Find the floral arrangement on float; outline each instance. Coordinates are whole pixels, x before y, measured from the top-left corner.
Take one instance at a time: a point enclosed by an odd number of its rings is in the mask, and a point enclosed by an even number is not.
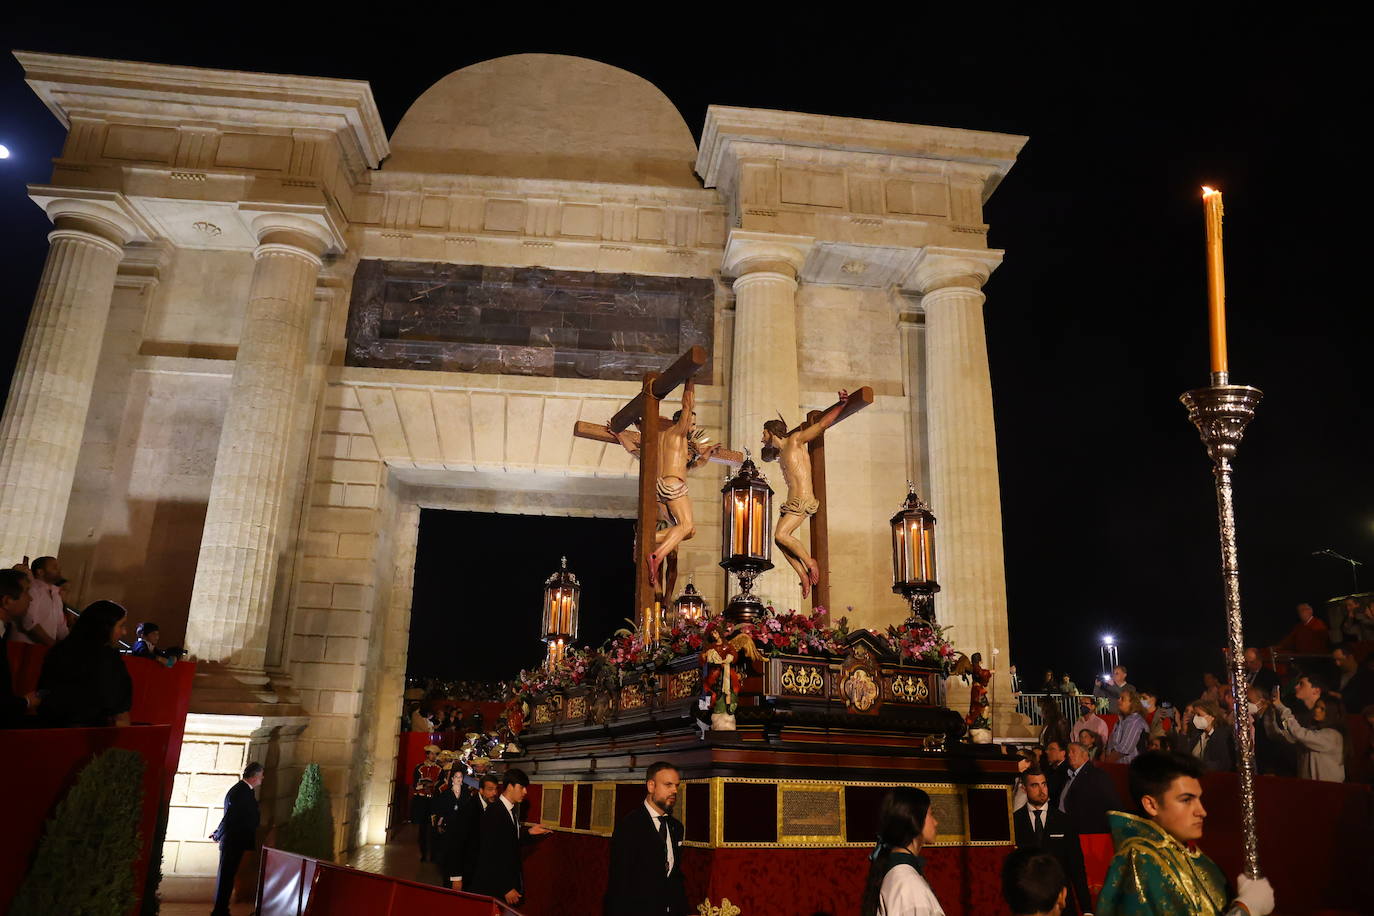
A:
[[[953,673],[963,656],[955,650],[947,635],[951,628],[942,626],[923,620],[910,618],[900,624],[887,628],[887,639],[893,653],[903,660],[922,663],[938,667],[944,677]]]
[[[759,653],[766,656],[795,655],[842,657],[848,653],[848,639],[852,635],[847,616],[831,621],[829,612],[821,606],[808,613],[792,610],[780,613],[771,607],[759,621],[730,625],[719,616],[702,620],[680,619],[661,632],[657,642],[650,642],[635,624],[617,631],[600,649],[570,648],[555,665],[522,671],[508,686],[508,718],[517,734],[530,713],[531,701],[539,696],[593,684],[620,687],[629,673],[659,670],[678,660],[699,655],[711,647],[714,634],[735,644],[741,636],[748,638]],[[887,642],[893,653],[903,660],[938,668],[943,676],[948,676],[962,657],[948,639],[949,628],[921,620],[907,620],[876,636]]]

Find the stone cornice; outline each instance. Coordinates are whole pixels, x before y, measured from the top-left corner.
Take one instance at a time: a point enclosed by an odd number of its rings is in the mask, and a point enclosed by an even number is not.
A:
[[[25,70],[25,79],[63,125],[69,127],[73,116],[101,117],[115,115],[180,125],[316,128],[343,135],[366,164],[375,169],[389,153],[387,138],[368,83],[363,81],[256,73],[112,60],[16,50],[13,54]]]
[[[695,168],[709,188],[729,180],[721,171],[735,144],[754,144],[756,152],[772,145],[777,159],[789,147],[823,150],[833,152],[962,163],[973,167],[983,175],[985,201],[1015,162],[1016,156],[1028,137],[990,132],[770,110],[711,106],[708,110]]]
[[[686,189],[647,185],[637,185],[563,180],[393,171],[389,169],[369,173],[366,184],[359,190],[374,193],[390,192],[463,193],[517,197],[548,197],[580,202],[653,202],[709,209],[722,209],[725,203],[717,191],[709,189]]]
[[[901,284],[901,288],[913,290],[924,296],[940,289],[955,287],[980,290],[995,269],[1001,264],[1004,252],[996,249],[957,249],[931,246],[922,250],[917,256],[913,265]]]

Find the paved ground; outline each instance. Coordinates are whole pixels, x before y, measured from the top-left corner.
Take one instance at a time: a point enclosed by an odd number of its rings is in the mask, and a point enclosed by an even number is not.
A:
[[[423,883],[446,886],[436,865],[419,861],[419,848],[414,825],[407,824],[397,830],[391,842],[383,846],[367,846],[355,851],[344,863],[352,867],[371,872]]]

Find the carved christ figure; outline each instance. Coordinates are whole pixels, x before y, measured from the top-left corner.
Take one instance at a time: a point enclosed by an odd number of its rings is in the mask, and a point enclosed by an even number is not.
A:
[[[685,382],[681,409],[673,414],[673,423],[659,432],[659,463],[656,485],[657,500],[667,515],[669,524],[655,533],[655,548],[646,558],[650,582],[657,587],[659,583],[659,569],[665,557],[674,554],[681,542],[694,536],[695,532],[686,476],[689,469],[703,463],[720,448],[719,444],[712,445],[693,455],[690,449],[696,417],[694,411],[694,380],[690,378]],[[615,437],[630,454],[638,457],[639,452],[630,437],[619,431]]]
[[[848,398],[847,390],[839,390],[837,403],[814,423],[789,432],[782,418],[764,422],[762,438],[762,458],[766,461],[779,460],[789,496],[781,508],[774,534],[774,540],[798,575],[803,598],[808,597],[812,587],[820,582],[820,571],[818,565],[795,534],[802,522],[814,515],[819,508],[819,502],[814,493],[812,468],[808,445],[837,420]]]

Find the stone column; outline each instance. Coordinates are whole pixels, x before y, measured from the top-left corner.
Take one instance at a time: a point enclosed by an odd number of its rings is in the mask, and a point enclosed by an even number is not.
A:
[[[123,214],[101,202],[58,198],[47,201],[46,209],[56,228],[49,234],[50,248],[29,319],[0,426],[0,566],[17,562],[26,554],[33,557],[58,553],[116,277],[124,246],[137,233],[134,224]]]
[[[996,731],[1005,735],[1014,705],[1006,670],[1009,659],[1009,639],[998,467],[981,287],[1000,262],[1002,252],[926,248],[919,257],[911,277],[925,314],[926,413],[930,474],[930,502],[937,519],[937,573],[942,589],[935,602],[939,621],[954,628],[951,637],[960,652],[982,652],[985,666],[995,668],[993,724]],[[994,660],[992,649],[1001,650]]]
[[[256,262],[215,465],[187,625],[186,646],[197,660],[221,663],[242,684],[261,687],[267,683],[263,672],[280,535],[280,514],[295,389],[306,364],[310,322],[322,253],[328,244],[320,228],[305,218],[268,213],[254,220],[259,242],[254,254]],[[233,711],[206,703],[204,691],[196,709],[202,712]],[[277,697],[265,690],[257,698],[271,703]]]
[[[722,273],[734,277],[735,311],[730,393],[730,443],[733,448],[749,448],[756,458],[759,454],[763,422],[781,414],[791,428],[802,422],[798,365],[796,318],[797,276],[814,240],[809,238],[732,230],[726,249]],[[774,569],[757,578],[754,593],[773,601],[778,610],[804,609],[796,574],[775,544],[773,552]],[[775,491],[775,513],[787,496],[780,466],[757,462]]]

